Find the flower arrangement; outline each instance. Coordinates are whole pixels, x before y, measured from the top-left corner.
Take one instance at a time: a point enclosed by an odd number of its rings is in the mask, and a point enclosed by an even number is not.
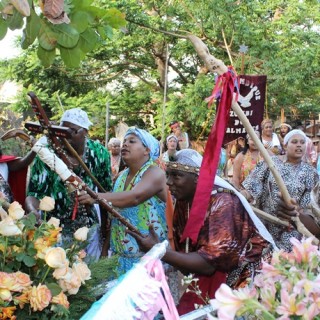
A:
[[[294,319],[299,320],[320,319],[320,252],[317,246],[312,244],[313,238],[303,239],[301,242],[295,238],[290,238],[293,248],[290,253],[281,250],[274,252],[270,263],[263,262],[262,270],[254,279],[252,283],[243,288],[236,290],[232,290],[226,284],[221,285],[211,303],[213,309],[217,312],[218,319],[225,319],[223,320],[233,319],[238,316],[242,316],[247,319],[262,319],[266,320],[281,319]],[[209,314],[208,319],[217,319]]]
[[[61,235],[60,220],[53,218],[46,222],[46,212],[54,209],[54,199],[45,196],[40,203],[40,209],[45,212],[42,222],[37,221],[36,216],[32,213],[27,216],[18,201],[4,206],[4,200],[0,209],[1,220],[0,225],[0,319],[69,319],[69,307],[68,296],[77,294],[80,286],[90,279],[91,272],[84,260],[86,255],[83,249],[86,245],[88,231],[86,227],[78,229],[74,235],[75,240],[71,247],[66,249],[56,246]],[[2,209],[7,206],[7,210]]]

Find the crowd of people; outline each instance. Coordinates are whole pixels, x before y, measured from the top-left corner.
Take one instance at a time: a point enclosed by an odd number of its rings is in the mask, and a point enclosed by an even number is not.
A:
[[[36,155],[33,148],[25,158],[9,160],[6,171],[1,171],[0,184],[3,195],[9,201],[13,200],[7,180],[8,172],[30,165],[25,206],[27,213],[34,212],[40,220],[44,215],[39,209],[39,202],[45,195],[55,199],[55,208],[48,215],[60,219],[62,230],[61,245],[72,240],[71,235],[77,228],[85,226],[91,229],[86,253],[94,260],[111,253],[118,256],[118,276],[125,273],[149,250],[157,243],[169,238],[172,242],[162,260],[183,274],[194,274],[198,281],[200,293],[188,290],[179,294],[178,310],[181,315],[194,309],[194,304],[201,304],[205,299],[214,297],[215,292],[223,282],[234,288],[242,287],[260,267],[263,259],[270,259],[273,249],[278,248],[291,251],[289,238],[293,237],[302,238],[292,218],[298,216],[306,228],[316,237],[320,238],[320,217],[312,209],[313,201],[318,201],[318,197],[310,197],[319,184],[319,175],[315,167],[316,160],[310,140],[301,129],[293,129],[289,124],[281,123],[279,135],[274,132],[273,122],[266,118],[261,124],[261,132],[256,133],[269,153],[287,188],[292,200],[292,204],[284,203],[281,192],[271,171],[251,137],[247,136],[241,150],[237,150],[232,162],[228,162],[226,150],[222,149],[218,171],[212,185],[212,191],[205,218],[195,243],[182,237],[186,225],[188,221],[196,190],[203,157],[190,147],[189,135],[182,130],[178,121],[171,122],[169,126],[170,132],[164,141],[164,149],[160,151],[160,142],[147,131],[133,127],[128,129],[123,140],[112,138],[108,144],[109,151],[98,142],[90,139],[87,135],[92,124],[83,109],[75,108],[66,111],[62,117],[60,125],[67,128],[70,134],[67,140],[77,154],[65,149],[70,169],[101,198],[111,203],[123,217],[138,229],[139,234],[129,230],[96,203],[95,199],[85,192],[70,192],[68,187],[54,171]],[[289,221],[290,227],[259,219],[252,209],[251,205],[269,214]],[[42,147],[53,148],[48,140],[42,139]],[[88,175],[82,163],[89,169],[92,175]]]

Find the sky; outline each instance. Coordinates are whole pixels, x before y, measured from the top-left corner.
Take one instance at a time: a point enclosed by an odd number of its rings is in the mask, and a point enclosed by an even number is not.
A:
[[[11,31],[9,28],[6,35],[0,42],[0,59],[11,58],[15,56],[19,55],[22,49],[18,48],[16,48],[14,43],[16,35],[21,35],[22,33],[22,29],[18,30]]]

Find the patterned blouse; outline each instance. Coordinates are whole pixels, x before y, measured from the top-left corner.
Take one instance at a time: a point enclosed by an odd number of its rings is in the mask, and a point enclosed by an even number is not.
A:
[[[152,223],[157,234],[161,241],[167,239],[167,230],[165,214],[166,203],[161,200],[156,196],[154,196],[134,207],[122,208],[118,208],[119,213],[136,227],[137,227],[142,234],[149,234],[149,225]],[[120,275],[130,270],[134,263],[138,262],[143,253],[141,253],[135,239],[126,233],[126,227],[120,223],[117,219],[112,219],[111,238],[111,248],[114,253],[119,254],[119,260],[118,273]],[[149,160],[139,170],[126,189],[124,188],[127,177],[129,173],[129,168],[125,169],[120,175],[116,181],[114,187],[114,192],[128,191],[130,190],[141,181],[143,175],[150,166],[154,165],[153,161]]]
[[[259,162],[264,159],[260,156],[260,152],[259,154],[257,158],[258,159],[254,159],[253,160],[251,150],[250,152],[249,148],[243,157],[243,161],[241,166],[240,183],[241,184],[250,173],[256,166],[258,162]]]
[[[63,228],[62,233],[64,235],[72,234],[77,229],[85,226],[89,227],[100,222],[95,208],[92,205],[88,211],[82,206],[79,205],[75,220],[71,219],[74,208],[77,207],[74,193],[69,194],[65,184],[55,172],[51,171],[49,167],[37,156],[32,167],[29,182],[27,195],[36,197],[40,200],[45,196],[49,196],[55,199],[55,209],[47,214],[47,218],[54,217],[60,219],[60,224]],[[109,153],[99,142],[87,139],[83,160],[91,172],[106,190],[112,190],[110,162],[110,157]],[[89,188],[95,190],[93,182],[81,166],[80,166],[73,172],[77,175],[87,184]]]
[[[286,186],[291,197],[296,200],[300,207],[305,208],[307,207],[311,200],[310,193],[317,183],[319,179],[316,169],[310,165],[304,162],[296,165],[280,160],[277,156],[273,156],[272,159]],[[276,215],[276,210],[279,199],[279,188],[266,162],[261,161],[242,184],[247,191],[251,194],[255,201],[255,206],[260,209],[272,215]],[[301,239],[301,235],[292,227],[289,231],[287,227],[281,227],[268,222],[264,222],[275,241],[278,248],[290,251],[292,246],[289,240],[292,236]]]

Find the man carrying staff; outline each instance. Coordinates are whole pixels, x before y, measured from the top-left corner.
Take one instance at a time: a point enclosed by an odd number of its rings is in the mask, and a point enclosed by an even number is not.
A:
[[[87,250],[87,254],[97,259],[100,257],[102,245],[102,237],[100,233],[100,226],[101,220],[100,209],[97,204],[84,206],[79,203],[77,192],[69,193],[67,186],[60,178],[57,173],[53,171],[37,156],[32,167],[30,177],[27,193],[26,204],[25,202],[27,212],[35,212],[40,218],[43,213],[39,211],[39,202],[45,196],[51,196],[55,201],[55,209],[47,214],[47,218],[54,217],[60,219],[63,241],[67,243],[72,241],[73,234],[79,227],[86,227],[90,228],[89,243]],[[110,160],[109,152],[99,142],[91,140],[87,137],[89,128],[92,124],[89,119],[86,112],[78,108],[74,108],[66,111],[62,116],[60,125],[68,128],[72,131],[71,136],[68,141],[87,167],[103,188],[109,191],[112,187]],[[70,168],[90,189],[98,191],[92,179],[86,172],[80,162],[79,158],[67,151],[65,152],[69,161]],[[49,144],[47,148],[51,148]]]
[[[177,251],[168,248],[162,260],[175,267],[185,274],[194,273],[194,277],[199,279],[198,283],[202,299],[193,292],[187,290],[181,298],[178,310],[180,314],[184,314],[194,309],[194,304],[203,304],[207,298],[213,298],[215,292],[224,281],[233,288],[241,287],[248,279],[253,276],[256,268],[259,268],[262,258],[266,258],[270,254],[272,247],[266,239],[272,240],[271,236],[254,214],[246,201],[232,186],[222,179],[216,176],[204,222],[200,230],[196,243],[191,243],[188,238],[181,242],[181,238],[189,217],[189,213],[194,199],[202,157],[197,151],[186,149],[178,152],[175,162],[167,162],[167,184],[176,201],[173,222],[175,244]],[[159,241],[151,224],[149,236],[143,238],[132,232],[128,231],[136,240],[141,250],[146,252]]]

